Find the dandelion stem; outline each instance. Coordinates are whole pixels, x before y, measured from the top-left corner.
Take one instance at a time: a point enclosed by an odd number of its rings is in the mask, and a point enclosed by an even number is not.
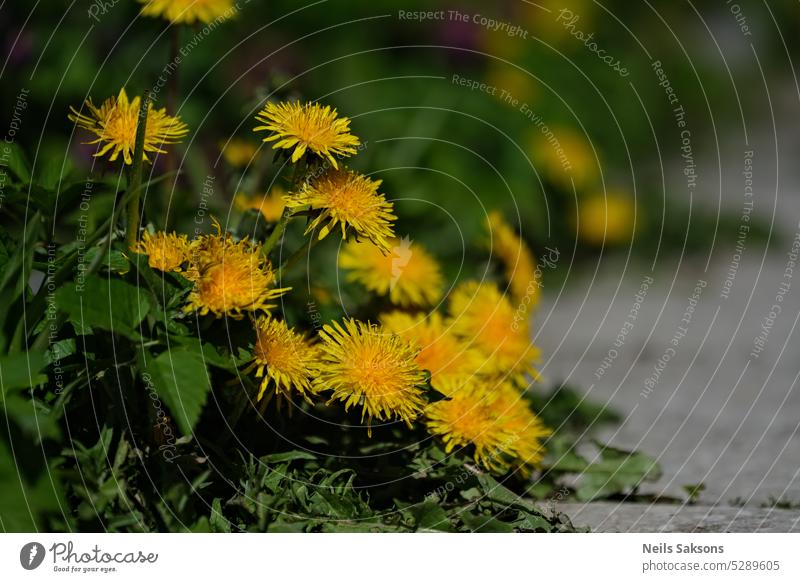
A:
[[[150,100],[149,91],[145,91],[141,103],[136,130],[133,160],[128,182],[128,189],[131,195],[127,207],[127,242],[129,248],[135,246],[138,240],[139,220],[140,192],[142,180],[144,145],[148,112]]]
[[[268,257],[271,252],[283,235],[289,221],[293,216],[293,212],[290,208],[285,208],[279,221],[270,235],[262,247],[262,252],[264,257]],[[291,182],[291,190],[295,191],[299,185],[305,169],[305,156],[295,164]]]
[[[319,241],[319,237],[315,236],[316,232],[312,232],[310,236],[306,238],[304,244],[293,253],[278,269],[276,273],[276,280],[280,281],[282,276],[285,271],[296,263],[301,257],[309,252]]]

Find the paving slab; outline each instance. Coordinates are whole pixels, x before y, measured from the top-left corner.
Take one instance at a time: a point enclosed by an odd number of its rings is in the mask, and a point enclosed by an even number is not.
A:
[[[594,532],[662,533],[675,532],[685,533],[722,532],[784,533],[800,531],[800,511],[769,508],[653,504],[594,502],[585,504],[571,503],[558,504],[555,509],[568,515],[575,526],[589,528]]]

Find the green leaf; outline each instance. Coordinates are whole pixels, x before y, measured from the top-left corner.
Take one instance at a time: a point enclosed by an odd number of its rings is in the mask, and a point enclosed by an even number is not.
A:
[[[169,344],[191,352],[197,355],[199,359],[207,364],[221,369],[234,370],[239,364],[243,363],[235,358],[230,354],[226,356],[220,354],[218,348],[208,342],[203,342],[198,338],[194,336],[187,336],[171,335],[169,338]]]
[[[409,507],[409,512],[413,515],[417,528],[425,530],[434,530],[446,532],[452,532],[453,528],[444,509],[439,505],[432,501],[427,501],[420,504]]]
[[[37,444],[48,438],[56,439],[60,437],[60,429],[52,413],[43,405],[34,400],[16,395],[9,395],[0,401],[0,410],[4,411],[6,418],[10,419],[29,440]],[[0,418],[0,427],[4,424],[4,419]]]
[[[5,394],[14,389],[23,388],[37,385],[47,381],[47,377],[38,373],[48,364],[44,353],[23,352],[0,357],[0,393]]]
[[[223,516],[221,508],[221,501],[219,498],[215,498],[212,503],[212,508],[209,520],[209,524],[212,532],[217,533],[231,533],[231,523]]]
[[[56,291],[56,303],[59,309],[68,315],[72,322],[78,324],[78,328],[84,333],[95,327],[123,335],[131,339],[137,340],[141,337],[137,329],[139,324],[148,313],[153,303],[149,292],[142,288],[138,288],[118,279],[94,276],[88,276],[82,284],[69,284]]]
[[[62,183],[63,179],[72,171],[73,165],[70,158],[56,156],[49,159],[43,163],[37,164],[38,168],[36,182],[45,189],[54,190],[60,186],[64,187],[67,185]]]
[[[307,452],[298,450],[294,450],[286,452],[267,455],[260,457],[261,461],[268,464],[285,462],[295,460],[316,460],[315,456]]]
[[[13,459],[4,442],[0,439],[0,492],[0,532],[29,532],[40,531],[49,529],[43,521],[44,514],[58,510],[59,506],[58,498],[59,494],[53,487],[50,476],[43,470],[35,482],[26,481],[20,474],[18,467],[14,464]]]
[[[130,262],[128,258],[123,252],[111,249],[101,262],[102,267],[114,273],[118,273],[122,274],[127,273],[130,269]],[[84,256],[84,260],[86,264],[91,264],[103,250],[99,247],[95,246],[87,250]]]
[[[5,165],[21,182],[28,183],[31,181],[31,175],[30,166],[28,162],[27,157],[21,147],[15,143],[1,143],[0,149],[2,149],[3,157],[6,161]]]
[[[568,473],[580,473],[587,469],[589,462],[577,453],[575,448],[576,444],[574,440],[570,438],[556,436],[550,440],[549,444],[547,457],[544,464],[551,470]]]
[[[472,532],[489,533],[511,533],[515,530],[512,525],[501,521],[490,516],[482,515],[474,515],[464,511],[458,514],[466,527]]]
[[[144,368],[143,380],[147,386],[152,388],[168,407],[177,425],[185,435],[190,435],[199,418],[210,388],[208,375],[204,363],[195,353],[181,349],[163,352],[158,356],[149,360]]]
[[[639,452],[633,452],[598,444],[601,448],[599,461],[590,465],[583,471],[581,483],[576,492],[577,499],[581,501],[588,501],[616,494],[624,494],[638,487],[642,482],[656,480],[660,477],[661,471],[657,462],[646,454]]]

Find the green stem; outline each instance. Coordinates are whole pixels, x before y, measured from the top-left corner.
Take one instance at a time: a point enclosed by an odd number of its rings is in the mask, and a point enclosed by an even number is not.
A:
[[[142,181],[144,144],[150,99],[148,90],[142,98],[138,118],[135,140],[133,159],[128,188],[131,193],[127,209],[127,247],[134,248],[138,240],[140,197],[140,189]]]
[[[276,273],[276,280],[280,281],[282,276],[285,271],[296,263],[299,259],[310,251],[320,240],[318,236],[315,236],[317,232],[312,232],[310,236],[306,238],[304,244],[293,253],[278,269]]]
[[[292,216],[292,212],[289,208],[285,208],[281,217],[270,235],[262,247],[262,254],[267,259],[270,253],[284,233],[287,225]]]
[[[289,221],[293,217],[293,212],[290,208],[285,208],[279,221],[263,246],[261,251],[267,259],[270,253],[284,234]],[[294,191],[299,185],[306,166],[305,157],[302,157],[295,165],[291,182],[291,190]]]

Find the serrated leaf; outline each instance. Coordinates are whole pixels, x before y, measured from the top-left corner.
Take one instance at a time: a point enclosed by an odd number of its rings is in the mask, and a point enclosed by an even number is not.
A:
[[[221,355],[216,347],[212,344],[208,342],[202,342],[199,338],[192,336],[184,336],[172,335],[169,340],[170,344],[181,348],[189,352],[195,353],[199,359],[209,365],[223,369],[232,370],[242,363],[230,355]]]
[[[286,452],[270,454],[260,457],[261,461],[268,464],[278,463],[296,460],[316,460],[315,456],[305,451],[295,450]]]
[[[144,289],[133,286],[119,279],[94,276],[86,277],[83,284],[69,284],[56,291],[56,304],[61,311],[68,315],[71,321],[76,324],[82,332],[92,328],[98,328],[120,334],[137,341],[141,337],[137,329],[139,324],[148,313],[153,303],[148,292]]]
[[[599,461],[591,464],[583,471],[580,485],[576,491],[576,498],[581,501],[588,501],[615,494],[626,493],[635,488],[645,481],[659,479],[661,472],[660,467],[656,461],[644,453],[628,451],[608,446],[599,445],[601,448]]]
[[[18,144],[5,142],[0,145],[3,151],[4,164],[21,182],[28,183],[31,181],[31,175],[30,166],[28,162],[27,157],[21,147]]]
[[[114,273],[121,274],[127,273],[130,269],[130,262],[128,258],[123,252],[111,249],[103,258],[101,263],[102,267]],[[86,264],[92,263],[103,250],[97,246],[89,248],[85,254],[84,260]]]
[[[212,503],[211,514],[209,520],[209,524],[213,533],[231,533],[231,524],[223,515],[221,507],[221,501],[219,498],[215,498]]]
[[[0,393],[7,394],[12,390],[37,385],[47,381],[47,377],[39,373],[47,364],[46,354],[35,352],[21,352],[9,355],[0,356]]]
[[[501,521],[493,517],[484,515],[474,515],[464,511],[459,516],[467,528],[472,532],[489,533],[512,533],[514,529],[513,525]]]
[[[142,378],[146,385],[150,385],[169,408],[174,420],[184,435],[191,435],[199,418],[210,388],[208,375],[204,364],[195,353],[179,349],[164,352],[146,363]]]
[[[432,501],[427,501],[420,504],[409,507],[409,512],[413,515],[417,528],[424,530],[434,530],[446,532],[452,532],[453,528],[444,509],[436,503]]]

